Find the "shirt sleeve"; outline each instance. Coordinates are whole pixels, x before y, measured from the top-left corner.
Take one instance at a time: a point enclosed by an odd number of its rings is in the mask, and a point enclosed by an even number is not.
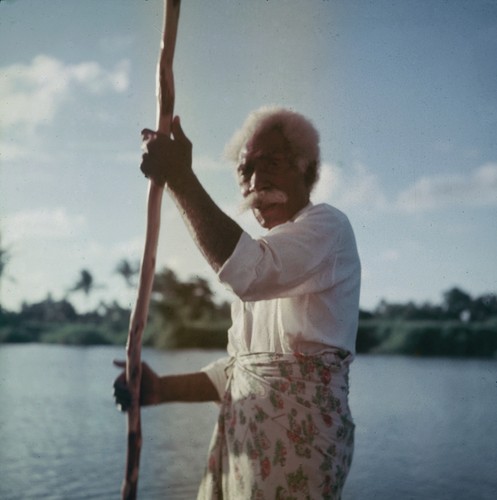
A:
[[[231,359],[230,357],[224,357],[212,362],[201,369],[201,372],[204,372],[209,378],[216,389],[218,393],[220,399],[222,399],[226,388],[226,384],[228,379],[227,368]]]
[[[252,239],[247,233],[243,233],[233,253],[218,272],[219,279],[240,298],[247,301],[262,300],[287,296],[318,292],[333,285],[334,263],[340,251],[340,243],[344,226],[344,219],[331,215],[327,212],[315,212],[278,226],[270,231],[264,238]]]

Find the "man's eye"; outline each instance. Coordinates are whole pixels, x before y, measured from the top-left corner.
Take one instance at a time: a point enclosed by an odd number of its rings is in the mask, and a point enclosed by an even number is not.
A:
[[[244,165],[239,167],[238,170],[239,177],[244,180],[248,180],[252,174],[253,172],[253,168],[250,164],[246,164]]]

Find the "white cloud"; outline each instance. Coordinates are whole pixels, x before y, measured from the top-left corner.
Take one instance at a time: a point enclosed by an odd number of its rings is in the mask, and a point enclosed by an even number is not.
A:
[[[2,76],[0,80],[0,102],[2,102],[2,114],[0,119],[3,126],[25,125],[29,128],[51,121],[62,103],[69,95],[75,85],[80,85],[91,93],[114,92],[124,92],[129,86],[129,62],[124,60],[119,63],[111,70],[104,69],[96,62],[85,62],[73,65],[68,65],[52,57],[44,55],[38,55],[28,64],[16,64],[1,68]]]
[[[355,165],[348,169],[329,164],[323,164],[321,168],[320,178],[313,194],[313,200],[317,202],[325,201],[342,208],[347,209],[357,207],[366,207],[372,209],[381,209],[386,207],[386,199],[380,184],[378,177],[364,166],[360,164]]]
[[[143,238],[136,237],[129,240],[116,242],[110,245],[93,241],[89,243],[87,249],[85,250],[90,260],[108,261],[116,263],[124,258],[132,261],[141,259],[143,251],[144,243]]]
[[[122,92],[126,90],[129,84],[128,76],[129,70],[129,63],[126,61],[122,61],[116,65],[113,71],[105,71],[97,62],[87,62],[72,66],[67,66],[65,70],[69,78],[87,87],[91,92],[100,93],[109,90],[117,92]]]
[[[236,172],[234,168],[224,160],[219,160],[206,156],[196,156],[193,160],[194,169],[200,172],[218,172],[222,171],[227,172],[233,172],[233,176],[235,176]]]
[[[328,202],[342,209],[360,208],[369,210],[392,211],[401,211],[407,213],[414,213],[441,209],[452,206],[465,206],[472,207],[497,205],[497,163],[487,163],[464,174],[428,175],[422,177],[403,190],[393,199],[387,199],[378,176],[363,165],[357,164],[347,169],[339,166],[328,164],[323,164],[319,181],[313,194],[313,201],[318,202]]]
[[[317,203],[324,202],[331,202],[332,194],[335,190],[335,186],[334,185],[335,181],[333,173],[334,169],[331,165],[326,164],[322,164],[321,166],[319,179],[316,184],[313,191],[312,196],[313,201]]]
[[[395,262],[400,260],[401,256],[400,257],[400,252],[396,249],[391,248],[385,250],[381,252],[379,256],[379,260],[385,262]]]
[[[25,158],[29,157],[29,152],[21,144],[17,144],[12,141],[4,141],[0,140],[0,165],[2,161],[14,161],[21,160]]]
[[[2,234],[6,240],[13,242],[30,239],[64,239],[69,238],[82,230],[86,225],[86,219],[81,215],[71,215],[63,208],[58,208],[54,209],[49,209],[29,210],[15,213],[4,218],[4,227]]]
[[[437,209],[452,206],[497,206],[497,163],[489,163],[473,170],[467,174],[454,174],[427,176],[422,177],[411,186],[399,193],[396,202],[396,207],[407,212],[418,212]]]

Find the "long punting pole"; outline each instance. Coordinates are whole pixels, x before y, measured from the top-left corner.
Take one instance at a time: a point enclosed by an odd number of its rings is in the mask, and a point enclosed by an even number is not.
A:
[[[130,320],[130,325],[126,349],[127,355],[126,375],[132,401],[128,411],[127,450],[125,477],[121,491],[123,500],[132,500],[136,499],[139,470],[139,462],[142,443],[140,407],[141,351],[142,335],[146,325],[155,269],[156,257],[160,226],[160,214],[163,191],[162,187],[150,180],[148,192],[146,238],[141,266],[137,298]],[[160,133],[170,135],[174,104],[174,82],[172,69],[180,8],[180,0],[165,0],[164,13],[164,26],[157,72],[157,128]]]

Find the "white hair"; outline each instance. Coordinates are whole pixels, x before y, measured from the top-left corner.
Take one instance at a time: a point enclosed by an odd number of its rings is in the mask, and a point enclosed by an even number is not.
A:
[[[307,185],[310,191],[318,179],[318,172],[320,161],[319,134],[310,120],[298,113],[286,108],[271,106],[266,106],[250,113],[243,125],[233,136],[226,146],[225,153],[227,158],[235,163],[239,162],[241,153],[252,138],[256,136],[274,129],[279,130],[288,143],[291,155],[299,169],[304,172]]]

